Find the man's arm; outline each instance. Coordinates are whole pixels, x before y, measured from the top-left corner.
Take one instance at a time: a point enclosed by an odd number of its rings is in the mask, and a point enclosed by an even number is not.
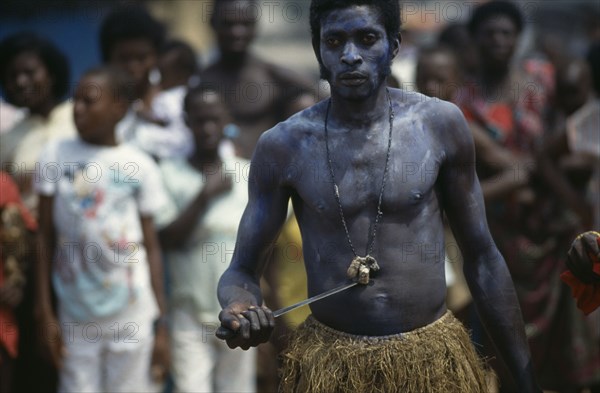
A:
[[[459,110],[451,104],[443,104],[443,120],[438,124],[446,149],[446,159],[441,168],[438,181],[442,200],[442,205],[449,219],[451,227],[464,257],[464,273],[481,319],[519,388],[524,392],[541,391],[536,383],[521,312],[515,290],[506,264],[489,233],[481,190],[475,170],[475,158],[473,142],[467,125]]]
[[[147,216],[140,216],[145,248],[148,260],[152,289],[158,305],[159,311],[159,317],[155,325],[155,337],[154,348],[151,361],[153,377],[160,382],[165,379],[169,370],[170,364],[170,358],[168,337],[168,333],[166,323],[166,302],[163,282],[164,278],[161,257],[161,251],[152,218]]]
[[[54,197],[39,195],[39,230],[37,238],[37,255],[35,277],[35,313],[36,321],[43,334],[39,335],[39,344],[45,357],[56,367],[60,368],[62,364],[62,357],[63,345],[58,322],[52,306],[51,274],[51,270],[55,249],[55,230],[53,220],[53,205]],[[52,337],[47,333],[53,333],[58,335],[56,337]]]
[[[286,218],[289,193],[280,183],[281,176],[280,171],[284,169],[286,155],[283,151],[272,131],[261,136],[252,161],[249,178],[249,199],[238,229],[236,245],[230,266],[221,277],[218,287],[218,298],[223,309],[219,316],[222,326],[238,333],[226,341],[231,348],[239,346],[245,349],[267,341],[274,326],[274,321],[271,311],[262,306],[262,298],[259,282],[269,252]]]

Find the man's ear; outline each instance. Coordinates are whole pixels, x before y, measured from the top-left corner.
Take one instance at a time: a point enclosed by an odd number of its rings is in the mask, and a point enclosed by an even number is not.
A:
[[[394,45],[393,52],[393,57],[395,58],[397,55],[399,51],[401,45],[402,37],[400,32],[399,32],[396,39],[393,42],[393,47]]]

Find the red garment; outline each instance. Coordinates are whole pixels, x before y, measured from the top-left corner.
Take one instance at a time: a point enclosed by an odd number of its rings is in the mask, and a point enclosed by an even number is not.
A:
[[[14,204],[18,206],[25,226],[30,230],[37,230],[37,223],[22,203],[18,189],[11,177],[6,172],[0,172],[0,209],[9,204]],[[11,357],[16,357],[18,353],[18,343],[19,335],[17,322],[12,309],[0,305],[0,343]],[[0,287],[4,286],[4,258],[2,255],[2,248],[0,248]]]
[[[573,297],[577,299],[577,307],[587,316],[600,306],[600,283],[584,283],[569,270],[567,270],[560,275],[561,279],[571,287]],[[600,256],[589,254],[592,264],[592,272],[600,276]],[[595,239],[600,247],[600,236]]]
[[[600,284],[586,284],[582,282],[569,271],[567,270],[561,274],[561,280],[570,286],[572,290],[573,297],[577,299],[577,306],[586,316],[593,312],[596,308],[600,307]],[[600,267],[600,262],[596,264]]]

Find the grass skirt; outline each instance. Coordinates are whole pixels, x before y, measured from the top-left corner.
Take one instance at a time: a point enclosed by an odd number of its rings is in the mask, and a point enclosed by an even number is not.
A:
[[[406,333],[387,336],[360,336],[337,331],[319,322],[312,315],[294,332],[287,350],[283,355],[283,363],[280,393],[308,393],[377,392],[386,393],[397,392],[408,393],[487,392],[484,364],[476,353],[464,326],[449,312],[433,323]]]

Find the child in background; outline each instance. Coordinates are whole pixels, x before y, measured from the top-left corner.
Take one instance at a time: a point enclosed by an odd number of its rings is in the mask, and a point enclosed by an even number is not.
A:
[[[173,373],[176,391],[183,392],[255,392],[255,351],[230,350],[225,343],[214,336],[220,308],[217,298],[217,283],[221,275],[228,266],[235,246],[238,225],[247,202],[247,193],[249,162],[243,159],[220,156],[219,149],[223,136],[223,129],[230,119],[223,98],[209,87],[201,85],[190,90],[184,101],[185,120],[194,135],[195,153],[190,157],[160,161],[160,167],[164,183],[172,202],[169,208],[162,209],[157,221],[162,228],[159,233],[169,271],[171,287],[170,306],[172,329]]]
[[[193,48],[186,42],[179,40],[170,40],[163,45],[159,50],[158,67],[161,77],[160,85],[162,90],[165,91],[175,88],[186,87],[193,76],[197,74],[199,70],[198,63],[198,58]]]
[[[49,144],[40,157],[41,165],[34,186],[40,195],[40,226],[39,249],[47,252],[40,254],[37,269],[37,315],[44,328],[42,344],[53,362],[60,370],[59,391],[69,392],[100,391],[148,391],[152,389],[151,376],[162,379],[168,369],[169,359],[160,255],[160,250],[152,218],[165,199],[157,167],[147,155],[126,144],[117,145],[114,128],[126,113],[130,101],[122,95],[127,91],[128,77],[118,69],[98,68],[84,74],[74,94],[74,118],[79,136]],[[51,307],[50,281],[56,293],[58,309],[56,314]],[[58,325],[59,336],[49,338]]]
[[[127,114],[117,127],[117,140],[127,142],[143,150],[157,160],[177,156],[187,156],[191,153],[192,137],[177,115],[181,113],[180,106],[176,114],[154,112],[162,106],[154,103],[160,91],[160,74],[157,67],[159,51],[165,39],[165,27],[144,8],[136,5],[123,5],[113,9],[102,22],[100,29],[100,46],[105,64],[115,66],[127,72],[134,81],[135,99]]]

